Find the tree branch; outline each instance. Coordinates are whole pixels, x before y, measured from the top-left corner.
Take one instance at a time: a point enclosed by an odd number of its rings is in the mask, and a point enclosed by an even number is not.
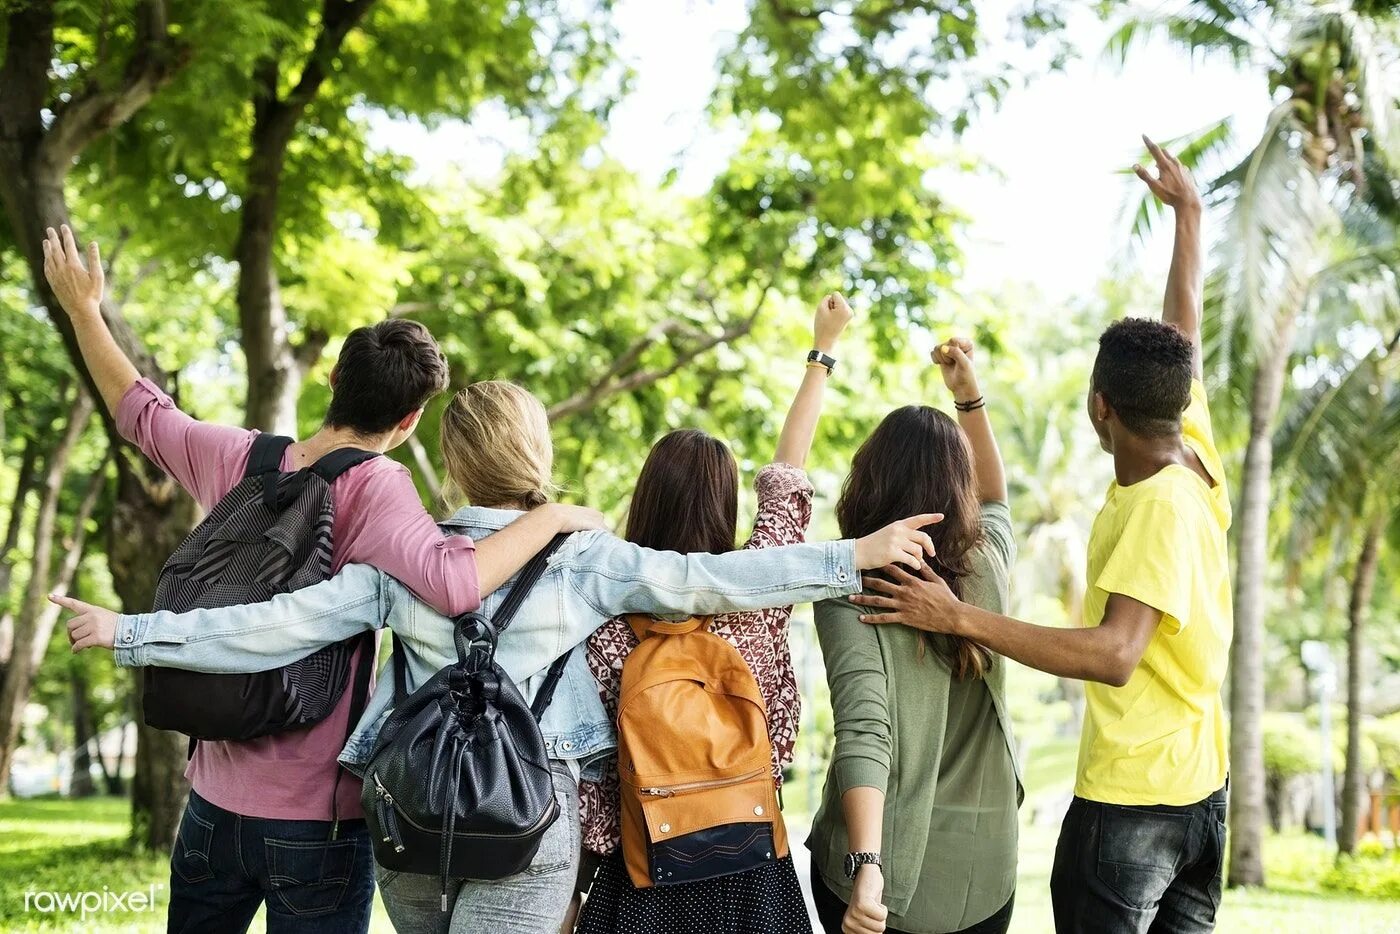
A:
[[[152,98],[158,89],[168,82],[189,59],[190,49],[173,41],[164,0],[141,0],[136,7],[136,42],[122,79],[112,88],[95,75],[65,103],[54,107],[55,118],[36,155],[49,176],[61,178],[74,159],[93,141],[112,128],[123,124]]]
[[[745,317],[721,331],[678,353],[669,365],[650,370],[639,370],[628,373],[647,349],[684,326],[683,322],[674,319],[657,326],[637,341],[590,387],[548,408],[547,413],[551,422],[588,410],[608,398],[648,386],[677,373],[709,350],[747,335],[755,325],[771,289],[770,284],[763,287],[752,311]]]
[[[441,504],[443,500],[441,481],[434,464],[421,440],[415,435],[411,435],[408,440],[408,446],[411,453],[435,504]]]

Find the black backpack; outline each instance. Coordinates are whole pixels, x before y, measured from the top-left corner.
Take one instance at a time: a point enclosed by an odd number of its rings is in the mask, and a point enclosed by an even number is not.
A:
[[[344,472],[378,454],[351,448],[332,451],[308,468],[283,474],[279,464],[292,439],[261,433],[254,438],[242,481],[220,500],[163,565],[153,608],[178,612],[264,602],[277,594],[295,590],[329,579],[332,565],[333,481]],[[186,734],[194,740],[245,740],[311,725],[329,716],[348,685],[355,650],[364,648],[355,682],[350,727],[354,726],[364,705],[374,661],[374,635],[369,632],[323,648],[292,664],[274,670],[245,674],[211,674],[155,666],[143,669],[143,712],[147,726]]]
[[[396,636],[392,653],[395,688],[395,707],[381,728],[364,773],[362,800],[377,861],[388,870],[440,876],[442,911],[447,911],[447,879],[493,880],[520,873],[533,861],[544,835],[559,815],[547,751],[538,724],[563,673],[568,653],[553,662],[532,706],[527,705],[519,689],[494,660],[497,640],[543,572],[549,555],[568,537],[560,534],[525,566],[491,621],[475,612],[454,620],[454,640],[459,661],[440,670],[413,694],[407,695],[406,659]]]

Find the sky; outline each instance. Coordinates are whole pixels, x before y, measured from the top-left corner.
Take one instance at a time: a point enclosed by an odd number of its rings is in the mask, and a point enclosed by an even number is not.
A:
[[[1123,68],[1101,55],[1109,28],[1087,12],[1070,20],[1069,37],[1084,54],[1065,68],[1010,91],[997,110],[979,117],[961,140],[947,144],[987,167],[981,172],[950,175],[938,185],[943,198],[969,217],[961,289],[967,294],[995,289],[1007,282],[1029,285],[1054,302],[1090,292],[1126,256],[1124,205],[1141,182],[1122,172],[1142,153],[1141,133],[1162,141],[1187,134],[1234,113],[1239,138],[1249,140],[1262,129],[1269,94],[1263,76],[1239,73],[1224,63],[1197,61],[1157,40],[1136,47]],[[702,192],[739,141],[735,134],[716,131],[703,114],[715,81],[716,60],[746,23],[747,0],[618,0],[614,13],[620,58],[635,72],[634,90],[614,111],[605,149],[633,169],[656,180],[675,167],[684,191]],[[490,173],[508,150],[526,144],[525,128],[488,107],[470,124],[452,123],[433,129],[377,117],[376,142],[412,155],[429,178],[453,161],[473,173]],[[1135,257],[1149,276],[1165,273],[1170,244],[1158,236]],[[994,12],[982,15],[991,33],[999,21]],[[993,11],[1006,0],[989,0]]]

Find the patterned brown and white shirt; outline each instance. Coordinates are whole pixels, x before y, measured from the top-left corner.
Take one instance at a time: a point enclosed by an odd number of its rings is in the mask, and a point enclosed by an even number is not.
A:
[[[801,703],[791,656],[788,634],[792,606],[728,614],[716,617],[710,630],[735,646],[752,671],[766,706],[775,782],[782,783],[782,768],[792,761],[798,731]],[[759,549],[803,543],[812,515],[813,488],[804,470],[776,462],[763,468],[754,479],[759,504],[754,529],[743,549]],[[618,849],[621,837],[619,781],[615,755],[600,782],[582,781],[579,786],[583,846],[593,852],[607,856]],[[611,718],[616,719],[623,662],[638,641],[622,617],[609,620],[586,642],[586,658]]]

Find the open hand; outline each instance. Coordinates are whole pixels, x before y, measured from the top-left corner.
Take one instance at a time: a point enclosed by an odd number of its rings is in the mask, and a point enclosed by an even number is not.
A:
[[[885,568],[889,580],[866,574],[862,580],[867,590],[874,590],[877,594],[857,594],[850,599],[858,605],[881,609],[882,613],[861,615],[860,621],[872,624],[900,624],[931,632],[955,633],[959,610],[962,605],[943,579],[930,566],[920,567],[918,576],[896,566]]]
[[[1160,201],[1175,210],[1201,210],[1201,200],[1196,184],[1190,172],[1177,157],[1168,153],[1144,134],[1143,141],[1153,157],[1158,174],[1155,178],[1149,170],[1141,165],[1133,165],[1133,171],[1148,187]]]
[[[853,319],[854,313],[845,299],[840,293],[830,293],[822,298],[817,307],[814,322],[814,348],[828,353],[834,347],[838,338],[849,322]]]
[[[886,929],[888,910],[883,903],[883,892],[884,882],[882,872],[879,866],[868,864],[860,867],[854,881],[851,899],[843,919],[842,934],[882,934]]]
[[[67,621],[69,641],[74,653],[95,647],[113,649],[118,617],[117,613],[70,597],[51,594],[48,599],[55,604],[77,614]]]
[[[922,514],[892,523],[856,541],[856,563],[859,570],[868,570],[894,564],[902,564],[915,569],[923,566],[925,554],[931,559],[936,553],[932,538],[921,529],[942,521],[944,514]]]
[[[977,377],[973,363],[973,343],[967,338],[954,337],[938,345],[931,353],[931,360],[939,366],[945,384],[958,402],[973,402],[981,395]]]
[[[104,293],[104,276],[97,243],[91,240],[87,247],[87,261],[85,265],[70,228],[63,224],[60,232],[48,227],[43,245],[45,276],[60,304],[69,315],[98,311]]]
[[[606,519],[600,511],[589,507],[574,505],[551,503],[538,508],[546,510],[557,521],[559,533],[569,533],[594,530],[606,530],[608,527]]]

